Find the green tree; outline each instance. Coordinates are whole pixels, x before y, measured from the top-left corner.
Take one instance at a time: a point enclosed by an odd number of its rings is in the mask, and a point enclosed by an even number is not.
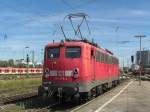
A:
[[[13,59],[9,59],[8,62],[8,66],[10,67],[14,67],[14,60]]]

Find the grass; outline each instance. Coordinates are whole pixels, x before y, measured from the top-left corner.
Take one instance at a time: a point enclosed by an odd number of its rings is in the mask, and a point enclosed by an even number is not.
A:
[[[17,94],[24,93],[32,92],[34,90],[35,92],[35,88],[37,91],[37,87],[41,84],[41,78],[22,78],[24,79],[9,80],[0,80],[0,90],[12,90],[14,91],[10,91],[5,93],[0,94],[0,97],[4,96],[8,96]]]
[[[11,104],[4,106],[4,109],[0,109],[0,112],[28,112],[26,111],[25,110],[23,107],[14,105],[15,104]]]
[[[28,78],[30,79],[26,78],[28,79],[24,79],[10,80],[0,80],[0,89],[13,89],[25,87],[30,86],[39,85],[41,82],[41,78],[30,78],[32,79]]]
[[[28,78],[26,77],[30,78],[41,77],[41,74],[31,74],[28,76],[25,74],[20,75],[14,74],[0,74],[0,80],[12,80],[20,78]]]

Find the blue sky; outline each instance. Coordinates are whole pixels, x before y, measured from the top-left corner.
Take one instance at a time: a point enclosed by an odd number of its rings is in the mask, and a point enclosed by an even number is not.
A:
[[[143,34],[147,36],[143,41],[143,49],[149,49],[150,45],[150,36],[149,38],[150,33],[149,28],[150,30],[150,6],[149,8],[150,0],[81,0],[22,0],[0,0],[0,59],[10,59],[8,58],[18,59],[23,58],[23,56],[27,51],[24,46],[29,46],[29,49],[35,51],[35,59],[39,61],[42,59],[42,53],[41,49],[49,42],[53,40],[60,40],[64,38],[57,26],[60,24],[67,26],[66,28],[69,32],[71,29],[65,21],[64,25],[63,18],[69,13],[83,12],[89,15],[89,19],[88,17],[90,27],[92,34],[87,36],[89,39],[94,38],[95,42],[97,42],[101,46],[109,49],[113,51],[115,55],[119,57],[121,62],[124,58],[125,62],[130,59],[130,55],[135,54],[135,51],[139,49],[139,41],[133,37],[134,35]],[[7,35],[7,38],[4,38],[4,35]],[[87,32],[84,28],[83,32]],[[116,31],[117,26],[118,30]]]

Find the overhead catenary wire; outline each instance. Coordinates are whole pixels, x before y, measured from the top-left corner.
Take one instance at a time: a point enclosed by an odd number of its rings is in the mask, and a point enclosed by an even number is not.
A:
[[[64,4],[68,7],[70,8],[68,9],[74,10],[76,9],[69,4],[69,3],[64,0],[61,0],[63,4]]]
[[[86,0],[84,3],[80,4],[79,5],[74,7],[69,3],[65,0],[61,0],[63,4],[64,3],[70,10],[76,10],[83,7],[90,5],[93,3],[96,3],[94,2],[98,0]],[[74,4],[73,3],[73,5],[74,5]]]

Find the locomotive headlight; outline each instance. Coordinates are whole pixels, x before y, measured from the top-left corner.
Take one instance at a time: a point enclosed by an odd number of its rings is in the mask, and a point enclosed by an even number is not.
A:
[[[48,84],[52,84],[51,80],[50,82],[49,80]]]
[[[78,91],[79,89],[76,87],[74,87],[74,91]]]
[[[44,70],[45,74],[49,74],[49,68],[45,68]]]
[[[44,87],[45,90],[48,90],[48,87]]]
[[[77,68],[76,67],[73,71],[73,78],[76,78],[74,79],[78,78],[79,73],[79,69]]]
[[[44,70],[44,74],[45,78],[48,78],[49,76],[49,72],[50,72],[49,68],[45,68]]]

